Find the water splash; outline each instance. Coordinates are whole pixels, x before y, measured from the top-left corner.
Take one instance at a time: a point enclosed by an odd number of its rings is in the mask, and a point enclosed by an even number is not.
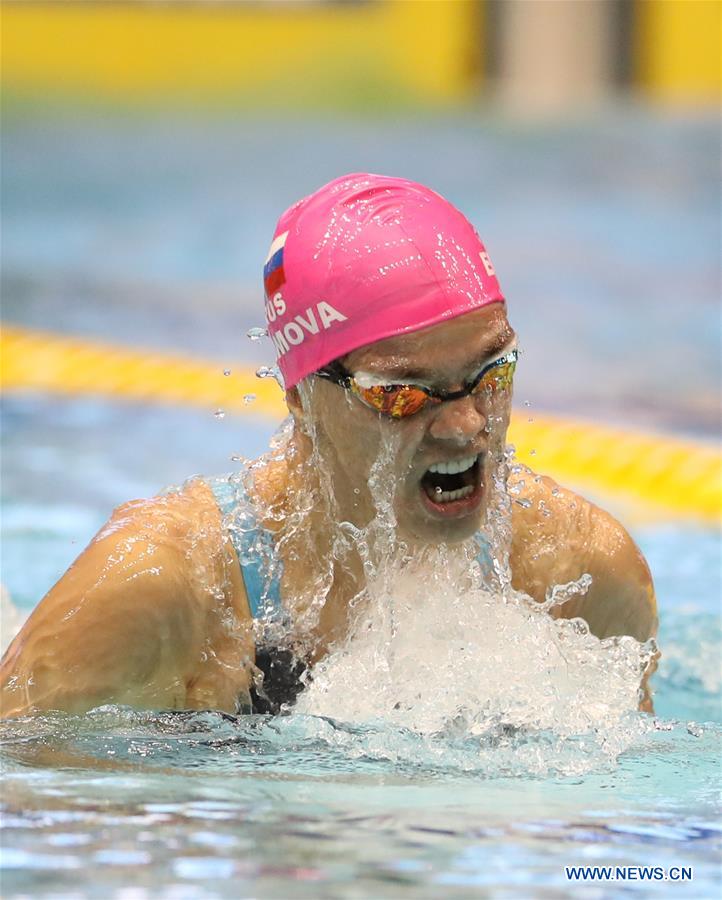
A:
[[[255,342],[263,338],[268,336],[268,332],[266,328],[260,327],[253,327],[248,330],[246,335],[248,339]]]
[[[251,552],[261,557],[270,582],[302,567],[305,578],[284,580],[285,621],[264,617],[255,623],[257,640],[292,648],[300,657],[319,657],[291,714],[292,720],[333,721],[343,734],[363,727],[365,739],[348,752],[367,754],[371,743],[384,757],[403,756],[408,743],[432,756],[449,751],[449,742],[462,741],[466,767],[472,750],[476,764],[513,771],[578,773],[608,764],[635,741],[651,722],[638,714],[640,681],[656,649],[626,636],[599,641],[582,620],[555,619],[559,605],[590,588],[591,576],[551,588],[542,604],[513,589],[510,562],[512,502],[525,501],[507,490],[508,474],[534,476],[515,462],[513,450],[497,442],[491,472],[488,507],[480,535],[456,545],[414,546],[399,538],[395,508],[400,432],[379,426],[378,453],[367,475],[367,495],[372,513],[365,517],[342,516],[341,486],[317,474],[333,472],[330,442],[313,414],[315,382],[298,387],[305,415],[294,428],[307,439],[308,456],[301,455],[290,419],[278,433],[268,456],[248,465],[238,477],[257,502],[256,512],[274,532],[272,545],[258,538]],[[345,625],[327,647],[320,622],[327,621],[335,601],[334,586],[339,571],[357,573],[355,592],[345,604]],[[257,488],[275,466],[287,472],[294,487],[292,508],[280,497],[262,497]],[[315,515],[331,524],[320,542],[309,524]],[[231,527],[252,529],[254,516],[237,516]],[[357,486],[349,492],[362,509],[365,489]],[[516,477],[512,491],[523,491],[524,480]]]
[[[469,576],[465,555],[441,551],[395,574],[393,581],[377,580],[370,589],[371,600],[345,644],[317,665],[311,683],[298,700],[297,711],[357,723],[386,721],[422,734],[489,735],[523,731],[527,738],[545,733],[559,740],[585,737],[599,749],[607,748],[616,756],[639,730],[625,727],[636,720],[639,682],[654,650],[627,637],[598,641],[581,620],[556,620],[522,594],[508,590],[502,597],[478,586],[463,587]]]

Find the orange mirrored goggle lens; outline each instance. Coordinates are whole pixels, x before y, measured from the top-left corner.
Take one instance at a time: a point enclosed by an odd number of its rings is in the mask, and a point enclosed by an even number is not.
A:
[[[352,382],[352,391],[366,404],[378,412],[396,418],[401,418],[409,416],[419,411],[430,401],[434,399],[421,389],[412,385],[386,385],[363,388]]]
[[[410,385],[382,385],[364,388],[352,380],[351,389],[365,404],[380,413],[398,419],[410,416],[418,412],[429,403],[439,404],[444,398],[431,395],[421,387]],[[487,371],[469,393],[475,395],[486,393],[492,394],[511,385],[517,361],[509,359],[502,362]]]
[[[489,391],[493,392],[507,388],[511,386],[516,366],[516,359],[510,359],[503,362],[486,372],[472,392],[472,394],[477,394],[484,391]]]

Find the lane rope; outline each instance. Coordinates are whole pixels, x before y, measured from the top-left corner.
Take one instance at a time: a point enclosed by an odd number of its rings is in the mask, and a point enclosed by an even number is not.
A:
[[[514,414],[508,440],[516,446],[519,461],[561,482],[630,507],[637,519],[670,518],[710,523],[722,522],[722,455],[718,448],[670,436],[638,432],[555,416],[534,414],[530,422],[528,410]],[[253,414],[280,420],[287,412],[282,392],[273,378],[259,379],[251,368],[233,369],[227,376],[221,363],[153,351],[141,352],[98,341],[4,325],[0,337],[0,389],[3,393],[33,391],[70,396],[94,395],[122,401],[188,406],[209,411],[220,409],[228,413]]]

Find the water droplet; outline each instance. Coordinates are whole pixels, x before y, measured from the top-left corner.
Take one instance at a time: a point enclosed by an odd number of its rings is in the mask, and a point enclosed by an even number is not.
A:
[[[559,495],[560,491],[558,487],[554,487],[551,491],[552,496],[556,496],[555,497]]]
[[[216,410],[214,414],[215,418],[219,419],[223,419],[224,418],[226,413],[223,409],[220,408]]]
[[[229,369],[224,369],[223,372],[224,376],[226,376],[226,377],[231,375],[231,370]]]
[[[257,398],[255,394],[251,393],[244,395],[243,400],[244,404],[248,405],[254,402]]]
[[[524,406],[527,407],[527,408],[531,406],[531,402],[527,400],[524,401]]]
[[[247,338],[252,341],[257,341],[264,337],[268,336],[268,332],[267,329],[260,327],[251,327],[247,332]]]
[[[534,418],[533,417],[529,417],[527,420],[527,422],[531,424],[532,423],[534,422]]]
[[[267,366],[261,366],[256,371],[256,376],[260,378],[274,378],[283,388],[283,379],[279,368],[276,366],[271,367]]]
[[[532,456],[536,455],[536,449],[531,449],[529,452],[530,456]]]
[[[241,462],[243,461],[243,457],[239,455],[235,454],[234,454],[230,456],[230,461],[235,462]]]

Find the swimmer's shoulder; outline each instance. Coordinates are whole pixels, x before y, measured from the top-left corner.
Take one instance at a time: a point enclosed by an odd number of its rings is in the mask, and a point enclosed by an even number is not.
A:
[[[592,632],[599,637],[627,634],[643,641],[654,635],[657,627],[657,608],[651,574],[643,555],[625,528],[609,513],[548,477],[524,469],[510,476],[511,497],[517,502],[512,502],[513,537],[511,559],[514,585],[539,600],[543,600],[547,589],[556,584],[568,583],[587,573],[592,576],[592,583],[586,595],[569,601],[561,607],[560,614],[568,618],[580,616],[586,620]]]
[[[176,492],[145,500],[130,501],[117,508],[85,550],[40,603],[8,649],[0,668],[3,715],[15,715],[42,709],[60,709],[78,713],[103,703],[122,703],[143,708],[217,708],[234,711],[239,693],[248,689],[249,667],[254,651],[247,604],[239,564],[223,532],[220,514],[208,485],[197,479]]]
[[[120,548],[126,552],[129,566],[143,568],[151,557],[156,564],[152,570],[162,584],[164,579],[177,597],[179,584],[183,584],[188,592],[212,603],[220,587],[230,591],[242,617],[248,614],[240,568],[230,538],[223,527],[222,514],[212,490],[202,478],[193,478],[181,487],[147,499],[128,501],[115,509],[106,525],[95,535],[88,548],[94,556],[116,558],[115,549]]]

